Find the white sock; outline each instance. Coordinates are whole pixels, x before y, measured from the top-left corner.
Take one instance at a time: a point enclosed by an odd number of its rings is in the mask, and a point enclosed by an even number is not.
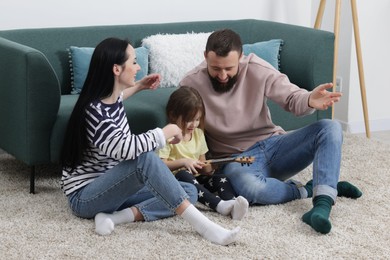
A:
[[[221,214],[225,216],[230,215],[232,211],[235,204],[235,200],[221,200],[218,204],[216,208],[216,211]]]
[[[191,204],[185,210],[181,215],[184,219],[190,223],[199,234],[208,240],[216,244],[223,245],[227,245],[236,241],[237,236],[240,230],[240,227],[236,227],[236,228],[232,230],[228,230],[224,228],[213,222],[200,212],[195,206]]]
[[[127,223],[134,222],[134,215],[131,209],[127,208],[120,211],[113,212],[112,214],[102,213],[98,213],[95,217],[95,230],[98,234],[103,235],[109,235],[114,229],[117,224]]]
[[[234,206],[232,210],[231,215],[233,220],[240,220],[243,218],[244,218],[248,211],[249,205],[248,201],[243,197],[242,196],[238,196],[235,201]]]

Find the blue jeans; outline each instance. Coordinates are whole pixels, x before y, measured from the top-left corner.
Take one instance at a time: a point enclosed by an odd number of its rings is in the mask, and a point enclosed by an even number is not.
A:
[[[187,198],[193,205],[197,200],[197,191],[194,185],[187,183],[179,183],[171,172],[158,156],[153,152],[149,152],[141,155],[134,160],[127,160],[122,162],[102,175],[86,186],[72,193],[68,198],[70,206],[74,214],[83,218],[92,218],[99,212],[111,213],[126,208],[134,206],[138,208],[146,221],[151,221],[172,216],[175,214],[175,209]]]
[[[282,135],[276,135],[257,143],[244,152],[234,156],[255,156],[255,162],[248,166],[237,163],[230,163],[221,168],[221,172],[227,176],[236,192],[247,199],[252,204],[262,204],[262,205],[283,203],[297,199],[306,197],[307,193],[304,187],[291,180],[286,181],[313,163],[313,196],[328,195],[335,201],[337,194],[337,185],[339,177],[343,136],[341,127],[339,123],[335,121],[324,119],[307,126]]]

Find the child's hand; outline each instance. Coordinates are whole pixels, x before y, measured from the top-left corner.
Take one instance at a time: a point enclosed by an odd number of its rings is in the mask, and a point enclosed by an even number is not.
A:
[[[206,174],[209,173],[213,172],[214,170],[213,166],[210,164],[205,164],[202,170],[202,172]]]
[[[206,175],[211,175],[215,172],[215,168],[212,164],[206,163],[204,163],[204,165],[202,169],[201,170],[201,174]]]
[[[183,158],[183,167],[184,167],[190,172],[193,174],[198,174],[198,170],[196,169],[202,169],[202,168],[204,165],[204,163],[198,160],[187,158]]]

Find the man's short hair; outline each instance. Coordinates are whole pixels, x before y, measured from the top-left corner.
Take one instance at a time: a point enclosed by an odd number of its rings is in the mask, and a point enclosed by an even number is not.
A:
[[[242,53],[242,42],[240,37],[237,33],[230,29],[223,29],[214,32],[209,36],[206,45],[206,54],[211,51],[215,52],[217,56],[225,57],[232,51],[237,51],[240,56]]]

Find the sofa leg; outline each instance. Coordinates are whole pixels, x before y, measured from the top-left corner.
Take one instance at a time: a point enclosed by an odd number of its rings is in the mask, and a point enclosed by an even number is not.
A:
[[[30,171],[30,194],[35,194],[35,166],[31,166]]]

